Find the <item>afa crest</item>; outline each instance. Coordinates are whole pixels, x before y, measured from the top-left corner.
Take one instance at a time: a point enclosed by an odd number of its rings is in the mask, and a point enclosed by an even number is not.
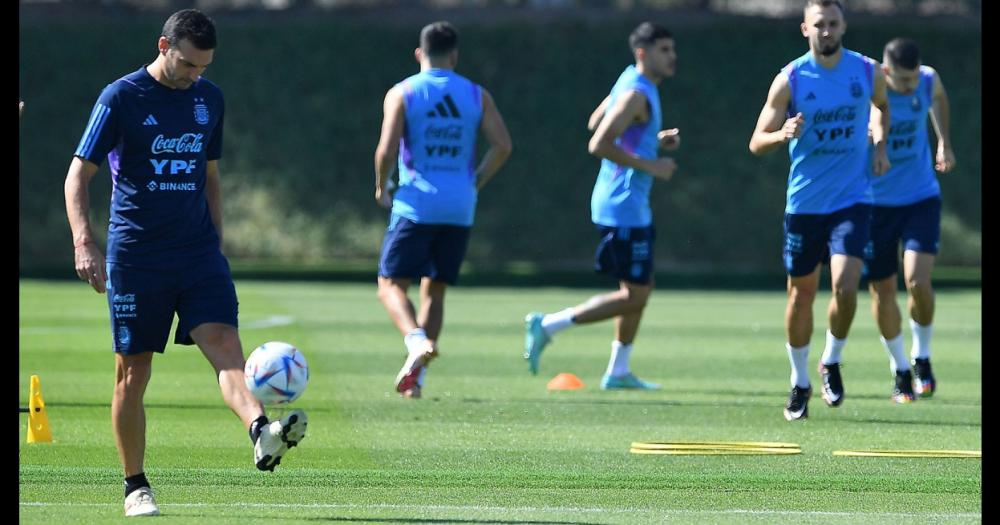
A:
[[[860,83],[857,79],[852,79],[850,87],[850,92],[853,98],[859,98],[863,95],[863,91],[862,87]]]
[[[126,325],[120,325],[118,332],[118,338],[120,345],[124,346],[128,346],[131,341],[131,335],[130,331]]]
[[[194,113],[194,117],[197,124],[205,125],[209,123],[210,117],[208,107],[204,103],[204,98],[195,98]]]

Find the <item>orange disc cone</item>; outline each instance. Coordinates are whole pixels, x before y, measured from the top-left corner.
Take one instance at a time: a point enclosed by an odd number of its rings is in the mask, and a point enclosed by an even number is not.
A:
[[[548,382],[547,387],[548,390],[574,390],[583,389],[585,385],[579,377],[571,373],[560,373]]]

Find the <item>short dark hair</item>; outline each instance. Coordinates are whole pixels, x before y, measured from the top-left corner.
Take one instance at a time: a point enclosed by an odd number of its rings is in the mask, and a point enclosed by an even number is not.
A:
[[[458,37],[456,29],[448,21],[439,21],[427,25],[421,30],[420,37],[420,47],[423,53],[430,57],[440,57],[456,49],[458,44]]]
[[[888,43],[885,47],[884,53],[891,64],[909,70],[916,69],[920,63],[920,58],[919,49],[915,41],[907,38],[895,38]]]
[[[843,5],[840,0],[806,0],[804,11],[810,7],[815,6],[825,7],[836,6],[840,11],[843,16],[845,10]]]
[[[643,22],[633,30],[629,37],[629,45],[633,51],[640,48],[647,48],[654,44],[655,40],[666,38],[673,38],[672,33],[667,29],[661,25],[650,22]]]
[[[198,49],[203,50],[211,50],[216,48],[217,40],[214,22],[206,15],[197,9],[186,9],[176,12],[169,17],[164,25],[162,34],[172,46],[177,46],[181,40],[186,39]]]

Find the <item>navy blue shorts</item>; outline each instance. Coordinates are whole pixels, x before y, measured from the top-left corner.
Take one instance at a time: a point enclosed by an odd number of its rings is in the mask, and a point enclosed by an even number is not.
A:
[[[623,227],[613,227],[597,225],[601,239],[596,251],[595,262],[595,270],[600,273],[608,274],[626,282],[642,285],[651,285],[654,269],[654,250],[655,230],[653,226],[633,228]]]
[[[936,196],[909,205],[893,207],[874,206],[872,212],[871,240],[865,252],[865,266],[863,276],[872,281],[878,281],[889,277],[898,272],[900,242],[904,251],[912,251],[937,255],[939,247],[941,210],[942,203],[940,197]]]
[[[175,312],[179,318],[174,344],[193,345],[190,331],[204,323],[220,323],[237,327],[238,302],[228,263],[224,256],[220,254],[199,260],[186,267],[170,270],[153,270],[112,263],[107,264],[107,296],[109,305],[114,351],[127,355],[164,351]]]
[[[828,263],[831,256],[837,254],[863,258],[865,248],[869,240],[871,220],[871,206],[867,204],[858,204],[827,214],[784,214],[784,233],[785,237],[783,254],[786,272],[792,277],[801,277],[812,273],[821,262]]]
[[[392,214],[384,239],[379,266],[379,275],[383,277],[415,279],[423,277],[453,285],[457,282],[459,271],[466,253],[471,227],[445,224],[420,224],[398,215]]]

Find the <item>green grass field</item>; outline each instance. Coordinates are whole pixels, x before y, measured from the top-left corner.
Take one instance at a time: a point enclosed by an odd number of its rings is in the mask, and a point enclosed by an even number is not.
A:
[[[195,347],[169,346],[156,360],[146,402],[148,420],[146,469],[164,514],[157,523],[338,522],[365,523],[792,523],[981,522],[982,470],[980,459],[845,458],[831,455],[837,449],[981,449],[981,292],[977,289],[938,292],[933,361],[940,388],[935,398],[900,407],[891,403],[888,364],[863,295],[844,357],[845,403],[828,409],[815,392],[808,421],[787,423],[781,413],[788,391],[789,364],[783,345],[784,292],[656,291],[646,313],[631,364],[640,377],[664,384],[659,392],[602,392],[598,386],[610,352],[611,323],[583,326],[561,333],[542,358],[540,375],[530,376],[522,356],[524,314],[531,310],[553,311],[581,301],[599,290],[456,288],[449,292],[440,357],[429,370],[422,400],[401,400],[391,384],[405,356],[401,340],[377,300],[374,286],[238,281],[244,351],[271,339],[295,343],[309,359],[312,380],[296,406],[309,412],[308,437],[271,474],[255,470],[247,433],[222,402],[210,367]],[[26,445],[27,413],[19,421],[19,518],[21,523],[92,523],[122,520],[122,476],[111,430],[109,405],[114,374],[105,298],[78,282],[20,281],[19,356],[20,405],[27,406],[29,375],[39,374],[55,443]],[[779,441],[801,443],[803,454],[791,456],[646,456],[629,454],[629,442],[667,440]],[[545,382],[559,372],[574,372],[586,383],[584,391],[547,392]],[[817,323],[810,360],[814,368],[822,349],[827,295],[820,296],[815,307]]]

